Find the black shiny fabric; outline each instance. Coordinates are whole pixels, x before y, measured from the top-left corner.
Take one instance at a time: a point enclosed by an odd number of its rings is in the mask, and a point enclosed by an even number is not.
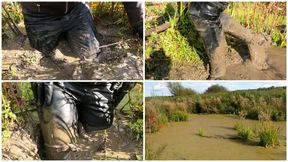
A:
[[[206,51],[209,57],[214,54],[215,49],[219,46],[220,37],[219,39],[219,37],[221,32],[223,32],[220,20],[220,16],[224,10],[225,10],[229,3],[225,2],[190,2],[189,5],[188,15],[193,23],[195,27],[195,28],[199,33],[202,38],[203,38]]]
[[[72,117],[76,112],[80,118],[76,120],[81,122],[86,131],[91,131],[105,129],[111,126],[113,122],[114,114],[114,110],[117,105],[123,98],[128,91],[134,87],[135,83],[129,83],[109,82],[97,82],[93,83],[89,82],[56,82],[54,83],[34,83],[32,84],[34,95],[40,109],[47,107],[53,112],[55,109],[59,110],[59,107],[63,107],[63,99],[55,101],[55,90],[60,91],[56,93],[63,93],[71,102],[64,102],[67,104],[72,104],[78,109],[75,111],[68,111],[63,109],[63,113],[69,113],[59,116],[69,116],[70,112]],[[58,113],[53,115],[58,115],[62,113]],[[39,120],[42,120],[46,117],[41,116],[44,118]],[[65,122],[70,120],[66,119]],[[74,121],[76,119],[70,119]]]
[[[97,41],[96,37],[97,33],[93,21],[92,16],[89,10],[85,4],[79,2],[75,3],[73,9],[67,14],[63,16],[59,16],[49,15],[46,13],[34,13],[27,9],[23,8],[23,12],[25,25],[27,33],[31,46],[41,52],[45,55],[49,55],[57,46],[60,38],[66,39],[73,52],[81,58],[95,58],[98,52],[100,52],[98,39]]]
[[[143,38],[143,4],[140,0],[139,2],[123,2],[124,7],[128,17],[130,23],[132,27],[134,32],[139,34],[140,37]]]

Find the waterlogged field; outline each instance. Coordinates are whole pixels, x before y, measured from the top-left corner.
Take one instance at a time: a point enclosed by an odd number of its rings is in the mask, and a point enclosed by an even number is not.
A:
[[[259,145],[259,138],[255,137],[248,141],[244,141],[238,137],[238,132],[234,129],[235,124],[240,122],[244,125],[252,129],[255,129],[260,126],[260,122],[256,120],[241,119],[237,116],[231,115],[212,114],[208,115],[198,115],[194,114],[189,116],[188,121],[182,122],[173,122],[163,126],[157,133],[146,133],[146,159],[169,160],[217,160],[286,160],[286,121],[277,122],[273,122],[273,125],[279,128],[279,145],[275,147],[263,147]]]

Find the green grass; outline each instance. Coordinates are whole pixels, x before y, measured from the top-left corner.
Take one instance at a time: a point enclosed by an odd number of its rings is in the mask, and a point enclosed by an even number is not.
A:
[[[239,122],[238,122],[234,125],[234,129],[237,130],[238,134],[238,137],[244,141],[248,141],[251,140],[256,139],[260,140],[259,143],[260,146],[267,147],[274,147],[278,145],[279,145],[279,128],[274,125],[273,124],[271,121],[267,122],[261,122],[260,120],[261,124],[261,125],[257,127],[256,126],[253,130],[248,127],[246,127],[243,123]]]
[[[138,119],[134,122],[130,122],[128,125],[128,126],[134,133],[136,137],[136,140],[142,140],[143,138],[143,119]]]
[[[271,36],[273,44],[276,46],[286,47],[286,29],[281,33],[279,29],[280,26],[286,25],[286,3],[284,2],[233,2],[235,3],[230,3],[226,10],[227,13],[240,22],[243,26],[248,28],[257,33],[260,33]]]
[[[263,125],[261,129],[260,127],[259,135],[260,141],[260,145],[266,147],[271,147],[269,146],[273,147],[277,145],[279,145],[279,129],[270,125],[269,126],[265,125],[264,126]]]
[[[251,128],[244,128],[246,127],[243,128],[238,130],[238,135],[242,140],[246,141],[250,140],[254,137],[254,133],[253,130],[249,129]]]
[[[244,130],[244,124],[242,122],[238,122],[234,125],[234,129],[238,131],[242,130],[243,128]]]
[[[173,112],[168,116],[169,121],[179,122],[182,121],[187,121],[188,119],[188,113],[183,111],[177,110]]]
[[[197,134],[201,137],[206,137],[205,132],[203,128],[201,128],[199,129]]]
[[[185,16],[183,10],[180,11],[180,17],[183,17],[178,20],[176,16],[177,10],[177,2],[165,3],[167,2],[161,3],[155,3],[147,2],[146,13],[146,18],[152,17],[161,16],[165,19],[165,22],[170,22],[171,27],[164,32],[157,34],[152,32],[151,36],[147,38],[146,43],[146,50],[147,48],[145,55],[147,59],[156,51],[163,50],[166,56],[170,57],[172,60],[181,61],[187,61],[193,64],[199,64],[201,61],[200,57],[205,57],[204,52],[203,43],[195,36],[198,35],[194,32],[192,24],[186,19],[182,18]],[[145,21],[145,28],[148,29],[156,26],[160,24],[159,22],[155,22],[155,20]]]

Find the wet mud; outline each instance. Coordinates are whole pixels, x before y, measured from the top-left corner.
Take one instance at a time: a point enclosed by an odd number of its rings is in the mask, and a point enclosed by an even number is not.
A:
[[[264,70],[258,70],[250,60],[247,60],[243,62],[239,61],[241,63],[232,64],[228,65],[226,73],[221,79],[228,80],[285,80],[286,76],[286,49],[284,48],[278,48],[274,47],[272,48],[268,48],[266,51],[267,55],[267,59],[266,61],[268,65],[268,68]]]
[[[286,160],[286,122],[279,122],[273,123],[280,127],[280,146],[267,148],[259,146],[258,143],[247,143],[237,138],[237,132],[233,128],[236,122],[241,121],[250,128],[254,128],[260,122],[253,120],[248,120],[240,119],[236,116],[214,115],[191,115],[188,122],[171,123],[161,128],[159,132],[151,134],[149,133],[146,134],[146,149],[149,148],[149,150],[155,154],[154,157],[158,160],[232,160]],[[206,137],[202,137],[198,135],[199,128],[203,130]]]
[[[286,48],[274,47],[271,46],[266,49],[267,59],[268,68],[264,70],[259,70],[251,61],[247,56],[241,56],[238,52],[231,48],[226,54],[226,74],[222,77],[218,79],[225,80],[285,80],[286,76]],[[146,73],[146,78],[151,79],[155,78],[161,80],[170,80],[168,79],[175,80],[204,80],[208,79],[209,75],[209,64],[200,64],[194,65],[188,62],[182,61],[184,62],[178,62],[174,61],[169,67],[164,67],[159,69],[158,71],[154,71],[153,74]],[[159,66],[164,66],[167,61],[163,60],[162,62],[161,60],[157,62]]]
[[[76,150],[72,152],[71,160],[139,160],[140,157],[141,159],[143,146],[142,142],[136,140],[131,129],[128,128],[128,121],[124,118],[117,116],[118,118],[110,128],[105,131],[97,131],[89,133],[85,133],[83,129],[78,130],[82,133],[78,136],[78,142],[75,144]],[[16,129],[11,131],[12,132],[10,140],[6,141],[2,146],[2,160],[35,160],[46,159],[45,154],[44,143],[41,137],[40,129],[40,125],[35,122],[30,122]]]
[[[119,27],[117,24],[107,25],[108,24],[112,24],[106,20],[102,22],[97,22],[96,28],[99,34],[98,39],[101,46],[104,45],[115,43],[115,45],[109,46],[101,49],[100,58],[98,61],[86,60],[80,60],[79,57],[73,54],[70,49],[67,42],[61,41],[55,51],[54,57],[43,57],[41,53],[30,47],[28,39],[19,39],[22,37],[16,37],[12,36],[2,41],[2,75],[3,79],[8,80],[14,79],[15,80],[23,79],[38,80],[56,80],[54,79],[69,80],[77,79],[86,80],[90,79],[99,80],[118,80],[133,79],[137,80],[143,78],[142,45],[142,41],[131,33],[126,35],[120,35],[118,31]],[[19,27],[23,34],[25,32],[25,27],[23,23],[19,23]]]

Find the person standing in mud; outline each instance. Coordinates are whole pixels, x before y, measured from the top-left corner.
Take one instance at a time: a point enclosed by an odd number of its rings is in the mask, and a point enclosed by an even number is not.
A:
[[[114,109],[120,102],[124,98],[125,94],[135,86],[135,83],[129,82],[122,83],[116,82],[53,82],[33,82],[32,87],[33,93],[36,100],[42,135],[44,140],[46,157],[48,159],[53,159],[62,160],[73,159],[73,151],[77,150],[75,145],[77,142],[77,138],[80,133],[79,129],[81,129],[78,124],[81,123],[86,132],[88,132],[106,129],[112,125],[114,116]]]
[[[226,55],[228,47],[226,42],[224,33],[230,34],[246,42],[249,50],[251,62],[260,70],[267,68],[265,48],[262,46],[265,42],[265,38],[258,35],[253,34],[247,29],[243,27],[237,22],[236,22],[228,15],[222,12],[227,8],[228,4],[227,2],[190,2],[185,4],[185,6],[188,11],[188,15],[189,19],[193,22],[195,29],[203,39],[205,49],[207,54],[209,58],[210,70],[210,74],[209,79],[218,79],[222,77],[226,72],[225,53]]]
[[[99,43],[97,39],[97,34],[95,26],[93,23],[93,18],[86,4],[81,2],[21,2],[22,10],[24,17],[24,21],[27,33],[31,46],[44,54],[44,56],[50,56],[61,38],[65,38],[67,41],[73,53],[78,55],[82,59],[93,59],[97,60],[98,53],[101,51]],[[138,33],[140,37],[143,37],[143,7],[141,2],[122,2],[126,11],[131,25],[133,29],[134,33]]]

